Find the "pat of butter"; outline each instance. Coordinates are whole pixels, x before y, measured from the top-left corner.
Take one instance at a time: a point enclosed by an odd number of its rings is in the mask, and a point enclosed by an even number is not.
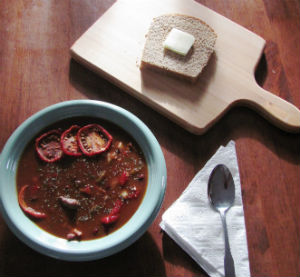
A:
[[[167,36],[164,42],[163,43],[164,48],[168,49],[179,54],[184,56],[187,54],[194,43],[195,39],[194,36],[188,33],[182,31],[175,28],[173,28]]]

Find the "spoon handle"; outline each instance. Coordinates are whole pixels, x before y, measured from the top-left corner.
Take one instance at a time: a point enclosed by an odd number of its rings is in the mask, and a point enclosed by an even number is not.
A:
[[[230,248],[229,243],[227,227],[225,215],[226,211],[221,210],[220,213],[221,218],[224,232],[225,244],[225,248],[224,265],[225,277],[235,277],[234,261],[232,257]]]

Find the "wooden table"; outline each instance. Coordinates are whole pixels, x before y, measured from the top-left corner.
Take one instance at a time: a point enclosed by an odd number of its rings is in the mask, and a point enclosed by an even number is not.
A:
[[[82,276],[90,275],[139,276],[207,276],[205,272],[175,243],[158,228],[162,213],[177,199],[193,177],[203,166],[220,146],[233,139],[236,144],[241,180],[248,242],[251,276],[300,276],[300,208],[300,136],[279,130],[250,109],[237,107],[228,112],[223,118],[206,133],[200,136],[192,135],[142,103],[107,81],[91,72],[70,58],[69,49],[76,39],[110,7],[114,1],[86,0],[62,1],[22,0],[2,0],[0,4],[0,130],[0,149],[17,126],[32,114],[49,105],[71,99],[93,99],[107,101],[118,105],[133,113],[146,123],[156,136],[162,148],[166,161],[168,173],[168,183],[166,195],[162,208],[157,218],[146,233],[135,243],[125,250],[111,257],[96,261],[81,263],[72,263],[55,260],[39,254],[25,245],[14,236],[0,215],[0,275],[24,275],[35,276],[65,275]],[[199,0],[199,2],[263,37],[267,42],[265,50],[256,72],[257,82],[264,88],[300,107],[300,65],[299,52],[300,5],[298,0],[259,0],[255,1],[239,0],[224,1],[214,0]]]

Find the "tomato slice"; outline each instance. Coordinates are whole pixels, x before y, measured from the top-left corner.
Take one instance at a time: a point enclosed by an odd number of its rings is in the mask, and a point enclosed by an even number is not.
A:
[[[77,139],[79,146],[81,150],[85,155],[92,156],[103,152],[107,150],[110,146],[113,138],[112,137],[103,127],[97,124],[90,124],[83,127],[78,131],[77,135]]]
[[[25,190],[29,187],[28,185],[24,185],[21,189],[19,193],[18,198],[19,204],[22,209],[25,213],[31,217],[38,219],[42,219],[46,217],[46,214],[42,212],[37,211],[34,209],[30,207],[28,207],[24,200],[24,196]]]
[[[68,155],[73,156],[80,156],[83,154],[82,153],[78,145],[77,138],[77,133],[81,126],[73,125],[61,135],[61,144],[63,152]]]
[[[39,156],[43,161],[48,162],[54,162],[60,159],[63,155],[63,153],[60,141],[61,136],[61,132],[58,130],[52,130],[48,132],[43,134],[38,138],[36,140],[36,150]]]

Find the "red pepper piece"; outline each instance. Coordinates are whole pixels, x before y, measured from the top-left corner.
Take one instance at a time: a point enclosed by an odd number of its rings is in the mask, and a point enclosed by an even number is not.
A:
[[[109,225],[117,221],[119,217],[119,214],[115,214],[117,215],[108,215],[101,218],[101,223],[105,225]]]
[[[63,152],[62,150],[60,141],[61,133],[59,130],[52,130],[48,132],[43,134],[39,137],[36,140],[35,146],[38,155],[43,161],[48,162],[54,162],[58,160],[63,156]]]
[[[119,199],[118,199],[114,202],[114,206],[110,213],[108,215],[101,218],[101,223],[105,225],[108,225],[113,223],[117,221],[119,217],[120,210],[124,203]]]
[[[127,171],[123,171],[119,179],[119,184],[122,186],[124,186],[128,180],[129,176],[128,172]]]
[[[58,198],[63,206],[70,209],[76,209],[80,207],[80,202],[76,199],[71,198],[63,196],[59,196]]]
[[[24,185],[21,189],[19,193],[18,198],[19,204],[22,209],[25,213],[31,217],[35,218],[36,219],[42,219],[46,217],[46,214],[42,212],[37,211],[34,209],[30,207],[28,207],[24,200],[24,196],[25,190],[29,187],[28,185]]]
[[[77,138],[77,133],[80,128],[80,126],[74,125],[67,129],[61,136],[61,143],[62,149],[64,153],[70,156],[80,156],[83,154],[82,153],[78,145]]]
[[[117,199],[114,204],[114,206],[110,213],[108,214],[111,215],[115,215],[120,213],[120,210],[123,205],[123,201],[122,201],[119,199]]]
[[[99,154],[107,150],[110,146],[113,138],[112,137],[103,127],[97,124],[90,124],[83,127],[78,131],[77,136],[78,145],[83,153],[88,156],[92,156],[98,154]]]

